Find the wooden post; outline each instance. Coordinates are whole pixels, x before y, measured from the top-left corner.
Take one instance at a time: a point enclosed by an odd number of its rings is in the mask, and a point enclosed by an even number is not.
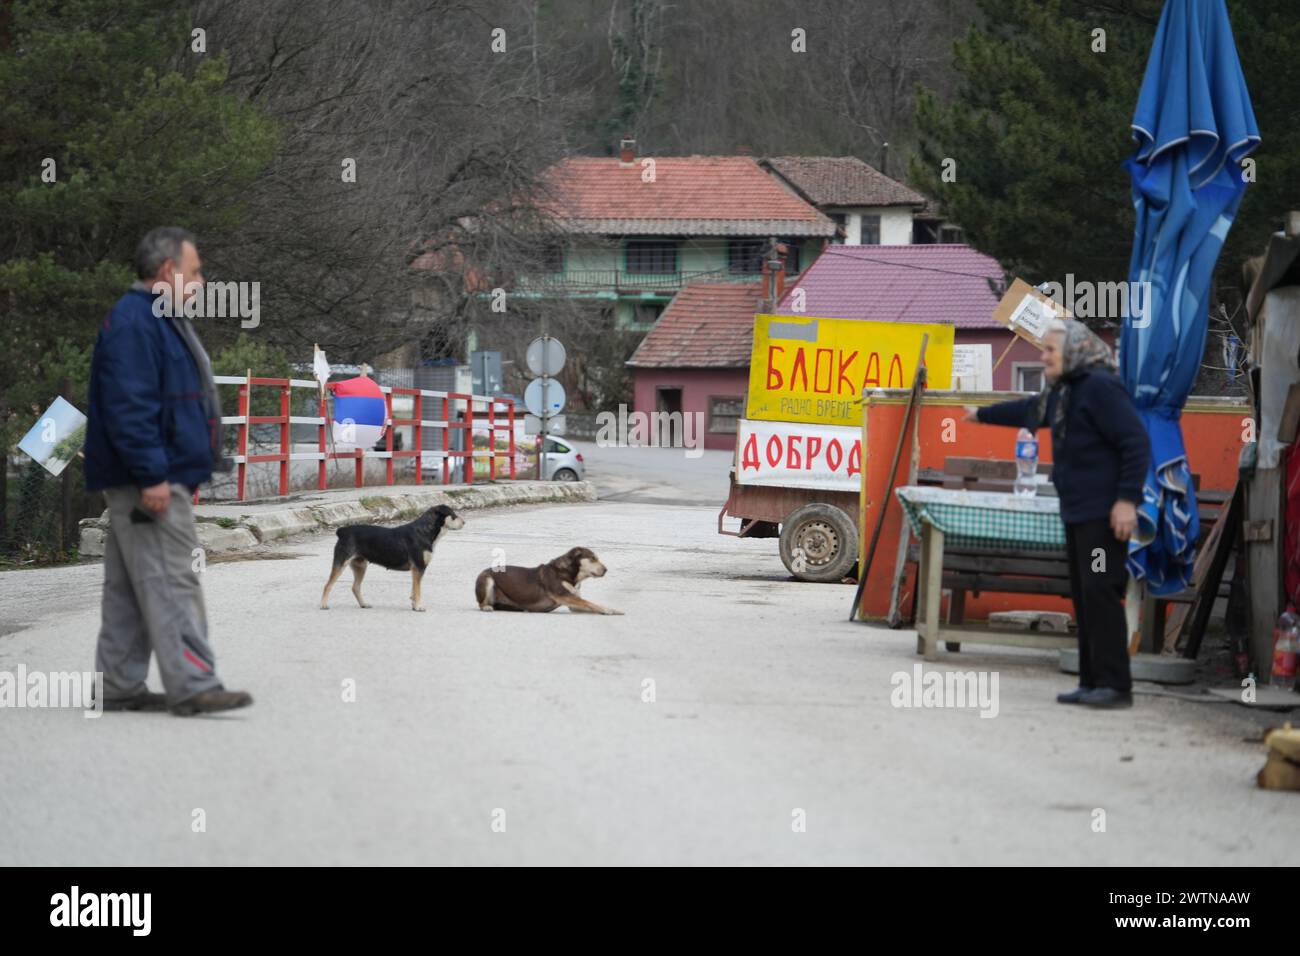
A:
[[[1280,540],[1283,530],[1281,505],[1284,469],[1280,468],[1257,469],[1247,488],[1245,532],[1250,600],[1250,633],[1251,663],[1258,681],[1264,681],[1271,671],[1273,630],[1282,607],[1280,563]]]
[[[891,589],[891,599],[887,619],[888,626],[895,629],[902,623],[902,619],[899,606],[902,587],[906,576],[906,560],[911,537],[908,522],[904,520],[901,528]],[[921,414],[918,395],[918,406],[912,420],[911,450],[907,480],[907,485],[914,485],[917,479],[920,453],[919,440],[919,421]],[[926,380],[926,369],[922,367],[918,369],[922,389]]]

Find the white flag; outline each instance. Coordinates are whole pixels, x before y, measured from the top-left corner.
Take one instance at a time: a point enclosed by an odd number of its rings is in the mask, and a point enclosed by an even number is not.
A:
[[[324,351],[320,349],[318,345],[314,345],[314,356],[313,365],[314,377],[320,382],[321,397],[324,398],[326,385],[331,373],[329,365]]]

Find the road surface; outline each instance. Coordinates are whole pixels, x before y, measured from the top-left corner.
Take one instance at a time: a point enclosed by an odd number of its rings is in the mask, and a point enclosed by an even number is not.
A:
[[[256,706],[226,715],[181,720],[164,714],[109,714],[90,720],[71,710],[0,710],[0,864],[1276,864],[1294,862],[1300,846],[1290,795],[1256,791],[1252,778],[1265,759],[1255,718],[1231,704],[1203,705],[1144,695],[1129,712],[1089,712],[1057,705],[1052,696],[1072,683],[1045,653],[974,647],[926,669],[974,669],[999,675],[997,716],[983,719],[975,709],[894,707],[895,675],[913,673],[915,636],[846,623],[851,588],[790,582],[768,542],[718,537],[713,507],[606,501],[475,513],[439,547],[424,590],[428,613],[407,609],[408,575],[373,570],[365,583],[372,610],[358,609],[344,585],[327,613],[315,607],[329,564],[332,535],[293,542],[264,558],[209,564],[204,583],[220,669],[227,685],[252,691]],[[0,670],[64,671],[91,667],[98,616],[99,565],[0,574]],[[472,581],[500,547],[509,563],[536,564],[580,543],[596,550],[611,572],[583,588],[587,597],[627,612],[622,617],[481,613],[472,602]]]

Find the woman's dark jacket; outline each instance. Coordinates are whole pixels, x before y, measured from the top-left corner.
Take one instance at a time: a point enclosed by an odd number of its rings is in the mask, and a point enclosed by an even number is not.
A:
[[[1053,481],[1059,496],[1062,521],[1074,523],[1106,518],[1117,499],[1139,504],[1150,461],[1149,437],[1121,380],[1113,373],[1102,368],[1077,372],[1067,377],[1069,392],[1065,418],[1052,428]],[[1038,430],[1040,395],[978,408],[979,422]],[[1059,388],[1049,396],[1045,423],[1055,422]]]

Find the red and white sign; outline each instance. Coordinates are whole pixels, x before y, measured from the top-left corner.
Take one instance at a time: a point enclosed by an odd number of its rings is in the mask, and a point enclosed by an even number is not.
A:
[[[852,427],[770,421],[740,420],[738,434],[736,473],[738,483],[833,491],[859,491],[862,465],[861,431]]]

